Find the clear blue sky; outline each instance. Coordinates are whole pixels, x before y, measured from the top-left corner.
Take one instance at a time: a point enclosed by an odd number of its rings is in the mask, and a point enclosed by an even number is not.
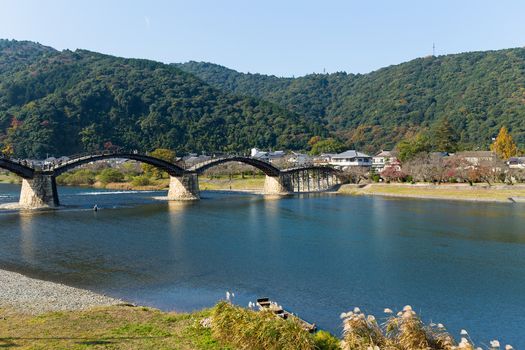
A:
[[[525,0],[341,0],[337,1],[281,0],[171,0],[127,1],[105,0],[0,0],[0,38],[36,41],[60,49],[82,48],[120,56],[146,58],[165,62],[206,61],[217,63],[245,72],[255,72],[287,76],[326,71],[366,72],[430,54],[435,41],[437,54],[525,46]]]

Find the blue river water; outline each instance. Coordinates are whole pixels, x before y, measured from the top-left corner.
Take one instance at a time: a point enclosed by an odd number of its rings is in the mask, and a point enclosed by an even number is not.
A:
[[[0,212],[0,268],[20,271],[31,276],[62,282],[167,310],[189,311],[213,305],[228,291],[236,292],[235,302],[244,305],[260,296],[268,296],[304,318],[339,335],[341,331],[339,314],[356,306],[380,317],[384,308],[400,309],[408,303],[427,321],[442,322],[457,338],[464,327],[481,346],[493,339],[525,349],[525,205],[427,200],[392,199],[360,196],[310,195],[273,199],[248,194],[204,192],[202,201],[191,203],[169,202],[153,199],[166,194],[162,192],[125,192],[75,188],[59,188],[60,198],[66,209],[46,212]],[[0,203],[17,201],[19,186],[0,184]],[[102,209],[97,212],[89,210],[95,203]]]

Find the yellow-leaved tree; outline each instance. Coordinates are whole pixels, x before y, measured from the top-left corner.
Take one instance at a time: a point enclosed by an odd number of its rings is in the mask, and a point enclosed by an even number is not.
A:
[[[498,135],[495,140],[490,147],[490,150],[494,152],[499,158],[506,160],[518,154],[518,148],[512,137],[508,132],[507,127],[502,127],[500,130]]]
[[[7,143],[9,144],[4,145],[6,146],[1,150],[1,154],[2,153],[7,156],[12,156],[14,154],[14,150],[12,144]]]

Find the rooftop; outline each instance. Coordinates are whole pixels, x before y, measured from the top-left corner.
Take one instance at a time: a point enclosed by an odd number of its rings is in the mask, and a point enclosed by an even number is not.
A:
[[[393,157],[393,155],[392,151],[382,150],[377,154],[376,153],[375,157]]]
[[[458,152],[454,155],[461,157],[494,157],[495,155],[496,154],[491,151],[465,151],[461,152]]]
[[[370,156],[366,154],[353,150],[348,150],[346,151],[332,156],[332,158],[338,159],[339,158],[346,158],[365,157],[370,158]]]

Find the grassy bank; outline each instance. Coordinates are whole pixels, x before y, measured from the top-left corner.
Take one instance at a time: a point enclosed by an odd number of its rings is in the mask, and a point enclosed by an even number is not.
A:
[[[204,176],[199,178],[199,186],[201,190],[246,190],[255,191],[264,189],[265,175],[259,175],[254,177],[250,176],[241,177],[241,175],[233,175],[230,181],[229,176],[222,176],[218,177],[210,178]]]
[[[301,328],[298,322],[280,320],[270,312],[258,313],[222,302],[213,308],[191,313],[171,313],[145,307],[119,306],[100,307],[82,311],[52,312],[34,316],[16,313],[5,309],[0,309],[0,348],[33,349],[141,349],[210,349],[285,349],[322,350],[339,349],[339,347],[315,346],[324,344],[330,341],[338,345],[338,340],[322,331],[319,336],[313,336]]]
[[[369,184],[363,187],[354,185],[342,185],[338,192],[343,194],[366,195],[374,195],[415,198],[442,199],[457,200],[480,201],[509,202],[511,197],[525,197],[525,186],[521,185],[507,186],[499,185],[490,187],[485,184],[475,184],[474,186],[464,185],[450,185],[414,184],[416,185],[406,184]]]
[[[198,322],[209,315],[210,310],[189,314],[182,314],[166,313],[153,309],[141,307],[113,306],[80,311],[55,312],[34,316],[19,314],[5,310],[0,310],[0,348],[33,349],[172,349],[223,349],[211,336],[211,331],[200,326]]]
[[[292,317],[286,320],[280,319],[270,311],[257,312],[222,301],[213,308],[191,313],[171,313],[145,307],[121,306],[100,307],[82,311],[52,312],[33,316],[0,309],[0,348],[33,349],[141,349],[184,349],[303,350],[402,350],[423,349],[430,350],[477,349],[465,331],[461,330],[461,340],[457,341],[441,324],[425,324],[409,305],[397,314],[386,308],[383,320],[376,320],[375,316],[363,314],[358,308],[341,315],[343,330],[342,339],[322,330],[312,335],[302,328],[302,324]],[[489,350],[501,349],[499,343],[492,341]]]
[[[15,184],[20,182],[21,180],[19,177],[13,174],[8,172],[9,173],[0,173],[0,183],[6,183]]]

